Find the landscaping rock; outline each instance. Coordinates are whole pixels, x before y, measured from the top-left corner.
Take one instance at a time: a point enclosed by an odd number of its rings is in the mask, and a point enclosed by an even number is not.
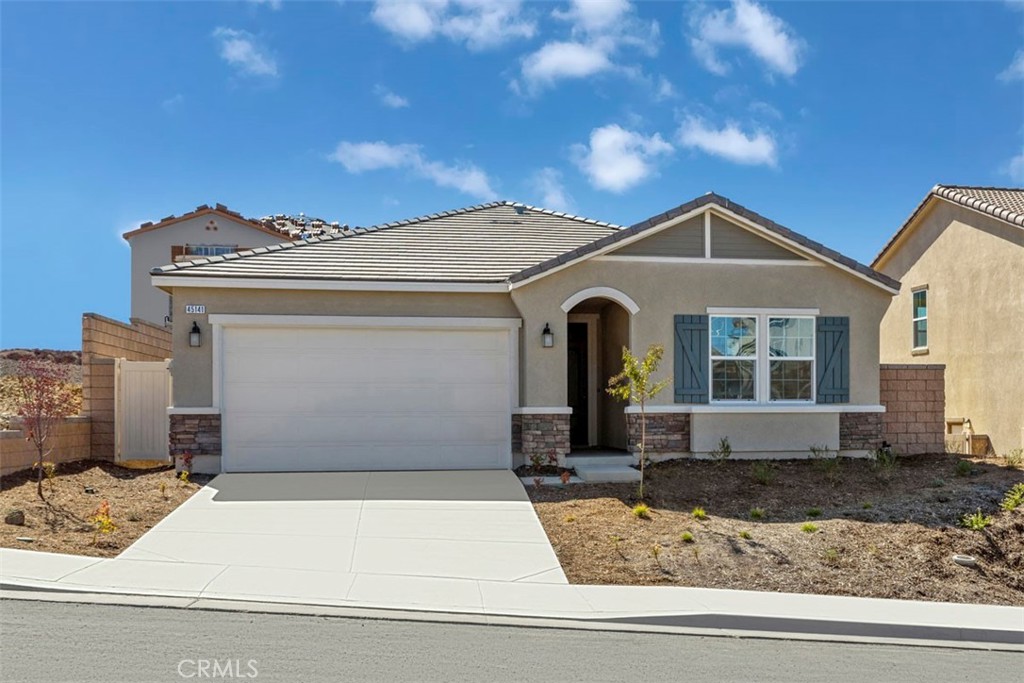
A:
[[[6,513],[4,519],[5,524],[21,526],[25,525],[25,513],[21,510],[11,510]]]
[[[87,494],[95,494],[98,492],[97,491],[94,487],[90,486],[85,486],[83,491]]]

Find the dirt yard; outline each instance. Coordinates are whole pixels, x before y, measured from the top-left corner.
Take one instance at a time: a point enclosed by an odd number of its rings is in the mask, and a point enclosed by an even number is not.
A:
[[[207,479],[195,474],[190,483],[182,485],[171,468],[143,470],[126,469],[107,462],[81,461],[59,465],[51,488],[49,481],[44,481],[45,503],[37,497],[34,471],[25,471],[4,477],[0,486],[0,512],[5,518],[10,511],[19,510],[25,514],[25,526],[7,524],[0,517],[0,546],[48,552],[110,557],[118,554],[198,490]],[[109,504],[109,515],[116,529],[106,534],[97,534],[90,520],[104,500]],[[18,541],[18,537],[32,537],[32,542]]]
[[[1024,480],[1024,471],[1007,466],[1003,459],[973,460],[957,469],[958,457],[948,455],[901,458],[895,470],[876,469],[871,462],[843,460],[836,470],[812,461],[776,462],[767,474],[748,461],[678,461],[648,467],[645,502],[651,507],[648,520],[633,515],[637,486],[620,484],[570,486],[563,488],[529,487],[529,494],[570,582],[584,584],[671,585],[1024,606],[1024,505],[1011,512],[998,507],[1010,487]],[[983,532],[957,526],[963,515],[979,509],[994,520]],[[974,556],[979,563],[973,569],[952,562],[954,553]],[[701,506],[708,517],[698,520],[692,512]]]

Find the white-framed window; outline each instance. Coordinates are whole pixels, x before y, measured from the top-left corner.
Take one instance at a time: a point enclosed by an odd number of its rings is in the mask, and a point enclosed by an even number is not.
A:
[[[742,402],[757,403],[786,402],[809,403],[815,400],[815,360],[816,345],[815,316],[790,313],[752,312],[709,316],[710,362],[710,400],[714,403]]]
[[[926,286],[913,290],[912,295],[912,326],[913,350],[928,349],[928,290]]]
[[[238,249],[237,245],[190,245],[185,245],[185,254],[189,256],[201,256],[206,257],[223,255],[236,252]]]

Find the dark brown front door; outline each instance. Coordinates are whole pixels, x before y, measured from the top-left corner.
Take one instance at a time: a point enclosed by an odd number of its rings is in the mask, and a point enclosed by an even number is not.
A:
[[[570,438],[572,446],[588,446],[588,428],[589,424],[588,401],[589,388],[588,383],[588,341],[587,336],[588,326],[584,323],[568,323],[567,338],[567,352],[568,404],[572,409],[570,420]]]

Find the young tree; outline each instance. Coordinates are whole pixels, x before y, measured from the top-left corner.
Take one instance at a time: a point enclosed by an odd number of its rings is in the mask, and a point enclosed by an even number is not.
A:
[[[644,479],[646,456],[646,403],[670,384],[668,379],[652,383],[651,377],[657,370],[664,353],[662,345],[651,345],[642,359],[635,356],[627,347],[623,348],[622,356],[623,366],[622,371],[609,379],[607,391],[614,397],[638,405],[640,409],[641,430],[640,447],[640,469],[641,477],[639,489],[639,498],[644,499]]]
[[[75,398],[71,387],[68,366],[35,359],[20,361],[15,377],[18,394],[15,398],[15,408],[21,419],[22,428],[36,449],[38,456],[36,464],[37,474],[37,495],[44,501],[43,484],[46,457],[52,452],[47,442],[60,423],[75,411]]]

